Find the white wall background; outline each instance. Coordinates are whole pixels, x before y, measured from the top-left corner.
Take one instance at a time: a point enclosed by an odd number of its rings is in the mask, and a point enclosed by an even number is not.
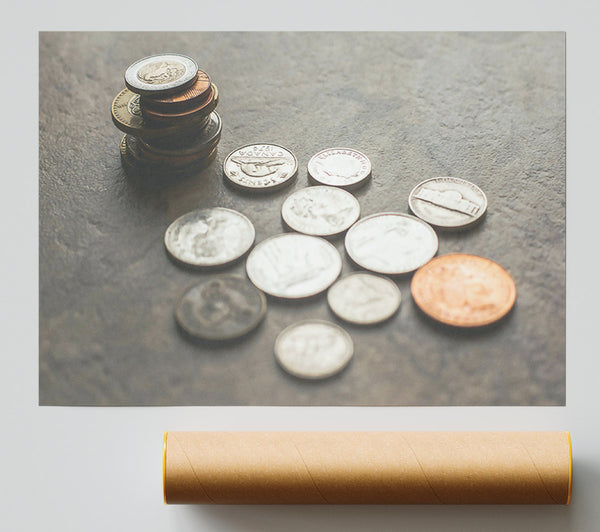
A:
[[[0,83],[1,215],[0,306],[1,348],[0,389],[1,437],[0,530],[13,531],[202,531],[331,531],[395,530],[441,531],[600,531],[600,435],[598,378],[600,349],[597,341],[599,289],[597,207],[600,193],[598,165],[600,109],[599,100],[599,11],[594,2],[527,1],[479,2],[470,0],[405,2],[378,1],[296,2],[286,5],[274,1],[238,2],[116,2],[112,0],[87,5],[82,2],[53,2],[40,7],[24,1],[4,6],[0,49],[4,71]],[[560,30],[567,34],[567,406],[534,408],[216,408],[70,408],[37,406],[37,298],[38,294],[37,217],[37,31],[48,30],[151,30],[326,30]],[[571,430],[574,450],[573,503],[568,507],[349,506],[315,507],[230,506],[216,507],[163,506],[161,476],[162,432],[168,430]]]

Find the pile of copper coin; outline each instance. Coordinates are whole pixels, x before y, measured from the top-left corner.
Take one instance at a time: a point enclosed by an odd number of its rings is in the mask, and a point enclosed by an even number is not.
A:
[[[125,133],[121,141],[120,150],[123,163],[127,169],[158,173],[177,170],[201,169],[214,159],[222,128],[221,118],[215,111],[218,101],[218,91],[208,74],[200,70],[194,59],[178,54],[163,54],[147,57],[135,62],[126,70],[125,77],[126,88],[118,94],[112,102],[111,111],[113,121],[116,127]]]

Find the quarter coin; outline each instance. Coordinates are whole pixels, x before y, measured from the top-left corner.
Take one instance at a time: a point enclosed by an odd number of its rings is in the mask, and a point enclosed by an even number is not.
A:
[[[248,191],[272,191],[288,185],[296,175],[298,166],[296,157],[286,148],[272,144],[252,144],[237,149],[230,153],[226,158],[223,164],[224,174],[231,184]]]
[[[295,233],[285,233],[268,238],[256,245],[248,257],[246,263],[246,269],[249,278],[256,287],[270,295],[283,298],[301,298],[315,295],[327,289],[341,273],[342,261],[339,253],[333,245],[321,238]]]
[[[325,186],[313,186],[296,191],[287,198],[282,205],[281,214],[284,221],[291,229],[305,234],[319,236],[329,236],[338,234],[349,228],[358,218],[360,214],[360,207],[357,199],[350,193],[338,188]]]
[[[458,229],[467,227],[478,221],[485,214],[487,207],[487,198],[479,187],[466,180],[454,177],[437,177],[421,182],[411,192],[409,198],[409,205],[411,210],[416,216],[437,227]]]
[[[360,220],[351,227],[346,234],[345,241],[346,250],[350,258],[358,265],[373,272],[392,275],[399,274],[404,274],[415,270],[430,260],[438,250],[438,239],[434,230],[425,222],[411,215],[391,212],[385,212],[372,215]]]
[[[389,279],[367,273],[357,272],[348,275],[339,280],[328,289],[327,300],[330,308],[339,318],[355,324],[373,324],[381,322],[391,317],[399,309],[401,302],[401,292],[395,283]]]
[[[225,265],[238,259],[249,250],[255,240],[255,230],[249,219],[239,212],[225,208],[218,207],[191,211],[178,218],[170,224],[166,231],[164,239],[166,249],[173,258],[188,265],[200,267],[208,267]]]
[[[363,154],[357,150],[345,148],[331,148],[322,151],[314,155],[310,160],[308,164],[308,173],[311,180],[319,184],[351,189],[356,188],[364,184],[371,174],[371,164],[368,158]]]
[[[411,291],[415,302],[424,313],[443,323],[459,327],[476,327],[491,324],[506,315],[513,306],[516,298],[516,286],[510,275],[498,264],[488,259],[468,254],[449,254],[437,257],[422,267],[414,274],[411,284]]]
[[[186,88],[195,82],[198,71],[198,66],[194,60],[186,56],[178,54],[161,54],[147,57],[139,60],[128,67],[125,73],[125,83],[128,89],[139,94],[158,97]]]
[[[274,348],[275,356],[278,362],[285,371],[297,377],[308,379],[321,379],[329,377],[339,372],[346,367],[353,355],[353,343],[349,334],[339,326],[329,322],[317,320],[307,320],[292,325],[283,330],[277,337]]]
[[[219,275],[206,280],[190,288],[183,296],[177,305],[175,311],[176,321],[183,330],[194,337],[207,340],[217,340],[221,341],[237,338],[250,332],[261,322],[265,315],[266,309],[266,299],[264,295],[245,279],[239,276],[231,275]]]

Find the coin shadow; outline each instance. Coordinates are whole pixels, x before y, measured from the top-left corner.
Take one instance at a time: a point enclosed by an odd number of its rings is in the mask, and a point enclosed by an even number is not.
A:
[[[415,311],[415,315],[420,322],[426,326],[434,329],[438,332],[446,336],[457,338],[475,338],[488,336],[497,332],[506,327],[513,319],[516,303],[507,314],[498,320],[490,324],[476,327],[458,327],[449,325],[439,322],[423,312],[415,302],[411,299],[412,306]]]
[[[293,383],[295,386],[303,388],[318,388],[331,385],[332,384],[342,380],[346,372],[350,371],[354,360],[353,356],[348,363],[338,372],[328,377],[312,379],[300,377],[289,373],[276,361],[274,363],[277,367],[278,372],[290,383]]]
[[[432,226],[436,232],[440,235],[446,235],[450,236],[455,235],[459,236],[462,234],[469,233],[476,234],[480,232],[483,228],[485,224],[487,217],[487,210],[480,218],[468,225],[454,228],[450,227],[446,227]],[[409,213],[414,216],[417,216],[412,212],[409,208]]]
[[[165,253],[170,262],[179,268],[188,272],[193,273],[207,274],[214,273],[223,273],[238,266],[247,256],[253,247],[252,245],[244,254],[232,261],[222,265],[206,266],[197,266],[189,264],[179,260],[171,255],[165,248]]]
[[[198,347],[206,348],[209,352],[214,351],[220,351],[243,344],[258,333],[264,326],[264,316],[260,323],[255,328],[240,336],[235,338],[220,340],[213,340],[197,338],[183,329],[176,320],[174,320],[179,334],[188,342]]]
[[[222,181],[226,188],[237,196],[245,198],[254,198],[258,200],[268,197],[270,199],[275,199],[288,195],[290,191],[290,187],[297,182],[297,176],[295,176],[287,181],[286,181],[284,185],[280,187],[275,187],[271,189],[267,188],[262,188],[252,189],[234,185],[222,172]]]
[[[210,161],[203,161],[203,166],[191,166],[188,168],[177,169],[171,168],[147,168],[123,164],[122,166],[127,182],[134,192],[146,194],[149,192],[159,193],[172,187],[196,178],[200,180],[204,179],[204,173],[209,170],[209,166],[215,158],[214,155]]]

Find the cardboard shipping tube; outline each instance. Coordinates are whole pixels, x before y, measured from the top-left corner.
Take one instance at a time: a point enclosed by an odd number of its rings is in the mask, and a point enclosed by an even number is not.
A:
[[[165,503],[212,504],[568,504],[570,500],[572,469],[570,436],[568,432],[165,432],[163,451],[163,482]]]

